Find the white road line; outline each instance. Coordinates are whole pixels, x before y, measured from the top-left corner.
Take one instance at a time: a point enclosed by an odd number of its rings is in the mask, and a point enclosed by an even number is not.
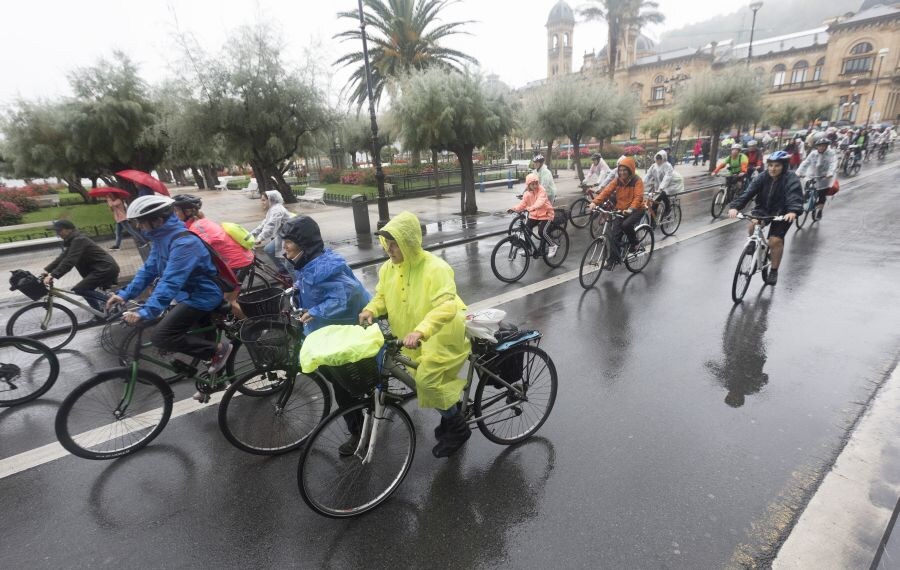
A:
[[[0,480],[31,468],[51,462],[70,454],[58,443],[52,443],[0,460]],[[468,309],[474,311],[498,306],[573,280],[578,278],[579,271],[576,269],[469,305]],[[738,220],[725,219],[677,237],[671,236],[660,242],[654,250],[663,249],[738,222]],[[189,398],[175,403],[170,421],[175,418],[208,408],[219,403],[223,393],[213,394],[209,404],[201,404]],[[858,182],[881,173],[883,168],[867,175],[855,178],[850,182]],[[849,183],[842,188],[846,191],[850,189]]]

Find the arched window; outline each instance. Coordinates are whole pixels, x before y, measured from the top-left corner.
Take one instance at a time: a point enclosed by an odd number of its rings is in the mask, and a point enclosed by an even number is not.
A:
[[[792,72],[791,81],[792,84],[799,84],[805,82],[808,68],[808,63],[804,60],[800,60],[794,64]]]
[[[653,79],[654,84],[661,84],[665,82],[665,77],[662,75],[658,75]]]
[[[565,47],[569,47],[569,42],[570,40],[569,33],[565,32],[563,36],[563,46]]]
[[[559,39],[557,35],[553,35],[552,38],[552,48],[554,49],[558,49]]]
[[[818,60],[815,65],[812,81],[821,81],[822,70],[823,70],[825,59],[824,57]]]
[[[849,54],[854,55],[865,54],[874,51],[872,44],[867,42],[862,42],[855,44],[851,49]]]
[[[773,68],[773,87],[780,88],[784,84],[786,71],[786,67],[780,63]]]

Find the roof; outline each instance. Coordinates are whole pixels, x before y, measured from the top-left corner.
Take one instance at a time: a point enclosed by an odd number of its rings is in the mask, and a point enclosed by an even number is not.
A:
[[[546,26],[557,23],[569,23],[574,24],[575,20],[574,13],[571,7],[563,0],[559,0],[550,11]]]
[[[768,38],[754,39],[753,44],[753,53],[758,56],[770,53],[776,53],[816,46],[825,46],[829,38],[828,27],[822,27]],[[746,58],[748,54],[749,42],[742,43],[733,45],[731,40],[727,40],[718,44],[716,50],[716,62],[724,62]],[[700,50],[705,53],[709,53],[712,46],[708,44]]]
[[[862,21],[884,17],[896,16],[900,15],[900,9],[885,5],[881,3],[876,4],[866,7],[871,3],[865,2],[858,13],[847,19],[837,22],[834,27],[857,23]]]
[[[687,47],[680,49],[642,57],[638,58],[635,62],[635,65],[642,65],[671,60],[689,56],[697,53],[697,48]]]

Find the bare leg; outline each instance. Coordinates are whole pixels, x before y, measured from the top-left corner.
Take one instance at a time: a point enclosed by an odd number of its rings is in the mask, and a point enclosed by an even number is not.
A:
[[[784,246],[784,240],[776,237],[772,237],[768,240],[772,262],[771,265],[772,269],[778,269],[782,258]]]

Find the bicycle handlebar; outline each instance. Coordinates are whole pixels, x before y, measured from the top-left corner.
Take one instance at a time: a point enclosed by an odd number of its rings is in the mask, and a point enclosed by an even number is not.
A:
[[[737,219],[746,219],[762,221],[785,221],[785,216],[757,216],[750,214],[737,213]]]

